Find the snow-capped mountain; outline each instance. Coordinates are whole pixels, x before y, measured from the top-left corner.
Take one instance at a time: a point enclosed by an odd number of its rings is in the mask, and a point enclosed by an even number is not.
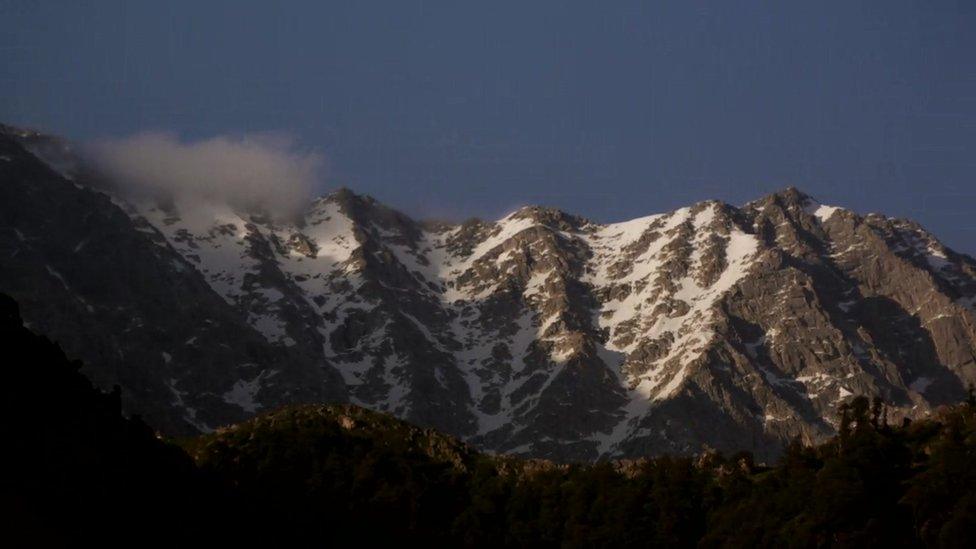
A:
[[[217,203],[139,200],[94,190],[85,176],[42,161],[36,144],[50,139],[7,130],[0,139],[0,288],[21,301],[24,319],[88,363],[98,384],[123,384],[129,410],[143,412],[172,432],[208,430],[284,403],[302,401],[348,401],[446,431],[488,450],[567,459],[591,459],[717,448],[728,451],[747,449],[769,457],[791,438],[815,441],[835,432],[842,403],[856,395],[880,396],[890,405],[889,420],[922,416],[938,405],[959,400],[976,377],[976,260],[953,252],[915,223],[827,206],[791,188],[739,207],[713,201],[615,224],[599,224],[549,208],[525,207],[495,222],[473,220],[458,225],[421,222],[345,189],[316,200],[300,218],[287,222]]]

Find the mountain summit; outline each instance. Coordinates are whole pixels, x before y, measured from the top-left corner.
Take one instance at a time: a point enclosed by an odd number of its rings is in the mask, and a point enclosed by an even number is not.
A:
[[[423,223],[345,188],[313,202],[301,218],[285,222],[215,203],[134,199],[100,190],[99,182],[61,173],[35,155],[23,135],[0,131],[0,252],[6,259],[0,274],[0,289],[19,299],[26,322],[62,342],[67,352],[85,360],[96,383],[123,385],[127,409],[144,413],[171,432],[207,431],[274,406],[294,402],[351,402],[446,431],[487,450],[578,461],[677,452],[748,449],[770,458],[789,440],[819,441],[837,431],[842,405],[856,395],[877,396],[888,402],[892,419],[921,417],[938,405],[959,401],[976,377],[976,260],[952,251],[914,222],[826,206],[792,187],[737,208],[714,200],[621,223],[599,224],[551,208],[525,207],[497,221],[472,220],[461,224]]]

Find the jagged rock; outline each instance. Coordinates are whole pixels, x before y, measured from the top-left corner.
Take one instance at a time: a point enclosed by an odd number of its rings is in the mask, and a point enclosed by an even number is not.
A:
[[[496,222],[421,223],[345,188],[314,202],[300,220],[284,221],[216,205],[133,199],[95,179],[57,172],[31,152],[44,137],[5,131],[0,139],[0,253],[6,257],[0,287],[22,302],[25,317],[88,363],[98,384],[122,383],[128,410],[148,412],[156,424],[173,431],[213,428],[278,404],[303,401],[348,401],[446,431],[486,449],[561,459],[590,459],[674,452],[751,450],[767,459],[795,436],[812,443],[835,432],[840,405],[857,394],[882,397],[891,404],[890,419],[921,417],[938,405],[959,400],[976,375],[976,261],[946,248],[916,223],[825,206],[792,187],[739,208],[713,201],[626,222],[602,225],[549,208],[525,207]]]

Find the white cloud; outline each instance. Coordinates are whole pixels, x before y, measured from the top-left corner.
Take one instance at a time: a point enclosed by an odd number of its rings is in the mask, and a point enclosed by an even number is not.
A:
[[[307,203],[323,169],[324,159],[320,153],[295,149],[293,141],[280,135],[262,134],[236,137],[220,136],[197,141],[183,141],[170,133],[148,132],[122,138],[101,140],[90,145],[87,149],[97,168],[121,190],[139,195],[180,200],[208,200],[226,203],[239,208],[260,209],[282,216],[298,214]]]

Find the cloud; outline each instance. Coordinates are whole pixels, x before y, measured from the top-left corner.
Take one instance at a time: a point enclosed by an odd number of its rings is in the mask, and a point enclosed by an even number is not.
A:
[[[123,191],[145,197],[179,200],[205,200],[224,203],[250,210],[263,210],[279,216],[295,215],[305,207],[324,168],[324,157],[317,152],[298,150],[291,139],[277,134],[250,134],[237,137],[221,136],[195,141],[184,141],[170,133],[148,132],[122,138],[99,140],[86,147],[87,155],[101,173],[109,178],[114,186]]]

